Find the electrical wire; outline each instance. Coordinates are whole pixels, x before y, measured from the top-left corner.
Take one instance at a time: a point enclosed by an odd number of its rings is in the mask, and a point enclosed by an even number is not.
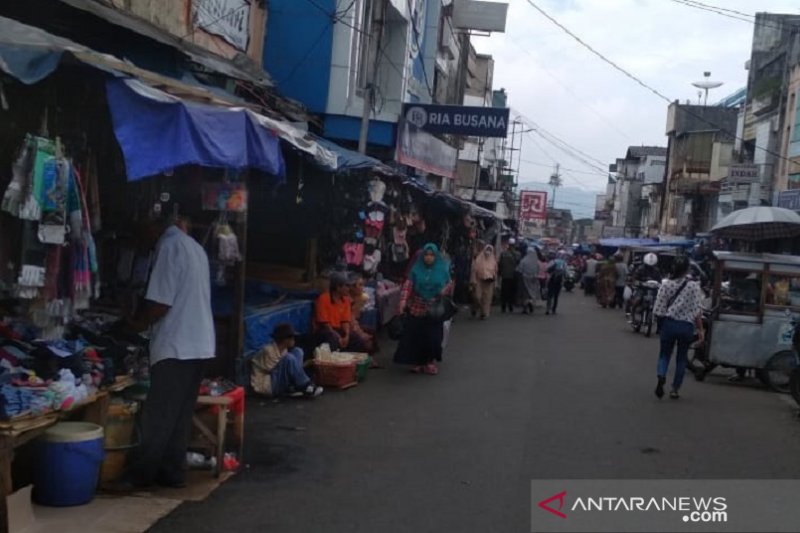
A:
[[[330,26],[324,26],[320,33],[311,45],[306,53],[294,66],[284,79],[278,82],[278,85],[283,85],[292,79],[302,65],[306,62],[317,47],[326,33],[330,30]]]
[[[562,167],[562,170],[569,172],[589,175],[596,176],[600,176],[607,177],[608,173],[607,172],[591,171],[574,169],[570,168]],[[527,164],[535,166],[545,167],[552,168],[552,164],[543,163],[530,160],[522,158],[520,161]]]
[[[726,11],[741,14],[743,13],[733,10],[723,10],[714,6],[691,0],[670,0],[670,1],[696,9],[712,13],[735,20],[737,20],[751,24],[757,27],[760,26],[767,27],[783,31],[786,27],[781,23],[776,24],[768,20],[758,20],[754,15],[744,14],[745,19],[741,16],[723,12]],[[789,26],[797,28],[796,23]]]
[[[537,67],[543,71],[556,82],[566,91],[571,94],[576,101],[584,106],[588,110],[594,114],[598,119],[623,137],[629,142],[631,141],[630,137],[617,126],[607,117],[602,114],[598,111],[590,104],[579,96],[569,85],[561,80],[542,64],[537,61]],[[532,58],[536,59],[533,53],[528,49],[524,47],[516,41],[511,39],[506,39]]]
[[[693,4],[696,4],[704,7],[711,8],[719,10],[746,17],[755,18],[755,15],[749,14],[744,12],[722,7],[720,6],[715,6],[708,4],[695,0],[686,0]]]
[[[631,73],[598,51],[536,4],[533,0],[526,0],[530,6],[593,54],[629,79],[668,103],[672,104],[673,100]],[[737,134],[717,124],[703,116],[694,112],[685,107],[681,110],[686,114],[709,125],[732,138],[744,142],[748,142]],[[790,162],[790,159],[777,152],[761,146],[755,145],[755,148],[784,161]]]

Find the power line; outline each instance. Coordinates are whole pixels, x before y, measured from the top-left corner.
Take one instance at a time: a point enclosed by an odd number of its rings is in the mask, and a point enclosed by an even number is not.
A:
[[[306,53],[294,66],[285,78],[278,82],[279,85],[285,84],[292,79],[301,66],[305,64],[305,63],[317,47],[330,28],[329,26],[324,26],[319,35],[311,45]]]
[[[670,1],[696,9],[716,14],[730,19],[737,20],[751,24],[757,27],[760,26],[767,27],[783,31],[784,27],[782,22],[775,24],[768,20],[758,20],[754,15],[744,14],[744,17],[729,13],[743,13],[733,10],[723,10],[720,8],[691,0],[670,0]],[[728,11],[727,13],[723,11]]]
[[[749,14],[744,12],[718,6],[714,6],[695,0],[686,0],[693,4],[696,4],[704,7],[711,8],[719,10],[746,17],[755,18],[755,15]]]
[[[571,172],[589,175],[598,176],[602,176],[607,177],[608,173],[606,172],[602,173],[598,171],[590,171],[574,169],[562,167],[563,171]],[[551,168],[552,164],[543,163],[529,160],[523,158],[519,159],[524,163],[536,166],[546,167]]]
[[[526,0],[528,4],[559,28],[593,54],[634,82],[668,103],[672,104],[673,100],[635,76],[595,49],[549,14],[531,0]],[[701,121],[724,133],[734,139],[748,142],[734,132],[730,131],[699,114],[696,113],[685,107],[682,111],[688,115]],[[755,145],[755,148],[784,161],[790,161],[788,158],[767,148]]]
[[[561,144],[567,147],[571,150],[592,161],[602,168],[605,168],[606,163],[599,159],[592,156],[573,146],[556,135],[541,126],[531,119],[519,112],[517,112],[517,118],[530,127],[536,130],[539,130],[544,133],[548,137],[554,139],[557,144]],[[553,144],[552,140],[547,141]]]
[[[628,141],[631,141],[627,134],[618,127],[607,117],[606,117],[598,111],[591,105],[580,97],[569,85],[558,78],[552,72],[539,62],[536,65],[561,86],[575,98],[575,100],[582,104],[598,118],[618,133]],[[510,42],[529,56],[535,58],[534,54],[514,40],[509,40]]]

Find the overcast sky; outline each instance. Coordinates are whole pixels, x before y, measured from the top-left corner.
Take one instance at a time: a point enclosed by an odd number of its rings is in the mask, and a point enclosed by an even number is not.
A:
[[[667,104],[594,56],[540,14],[525,0],[510,0],[507,33],[472,39],[479,52],[492,54],[496,60],[494,89],[507,88],[512,116],[521,114],[606,166],[624,155],[628,146],[644,144],[666,146],[665,127]],[[705,70],[711,71],[713,80],[726,83],[712,92],[708,102],[715,102],[746,85],[745,62],[749,59],[754,25],[692,8],[672,0],[532,0],[538,5],[596,49],[672,99],[697,101],[697,91],[690,83],[701,79]],[[570,171],[564,172],[565,184],[590,189],[604,189],[606,178],[593,168],[564,154],[532,133],[524,135],[521,181],[547,181],[554,158]],[[747,13],[758,11],[800,14],[800,3],[796,0],[700,0],[704,3]]]

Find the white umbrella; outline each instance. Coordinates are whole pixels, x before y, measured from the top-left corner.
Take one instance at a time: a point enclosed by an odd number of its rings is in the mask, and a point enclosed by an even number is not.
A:
[[[715,235],[725,238],[752,241],[786,238],[791,238],[800,235],[800,215],[791,210],[777,207],[752,207],[735,211],[722,219],[711,230]]]

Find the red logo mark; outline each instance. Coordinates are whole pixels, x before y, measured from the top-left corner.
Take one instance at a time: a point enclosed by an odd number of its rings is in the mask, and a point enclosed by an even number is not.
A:
[[[544,510],[553,514],[563,519],[567,519],[567,515],[560,510],[564,508],[565,498],[567,493],[564,491],[549,498],[540,502],[539,502],[538,506]],[[548,505],[553,502],[558,500],[559,504],[558,509],[554,509]]]

